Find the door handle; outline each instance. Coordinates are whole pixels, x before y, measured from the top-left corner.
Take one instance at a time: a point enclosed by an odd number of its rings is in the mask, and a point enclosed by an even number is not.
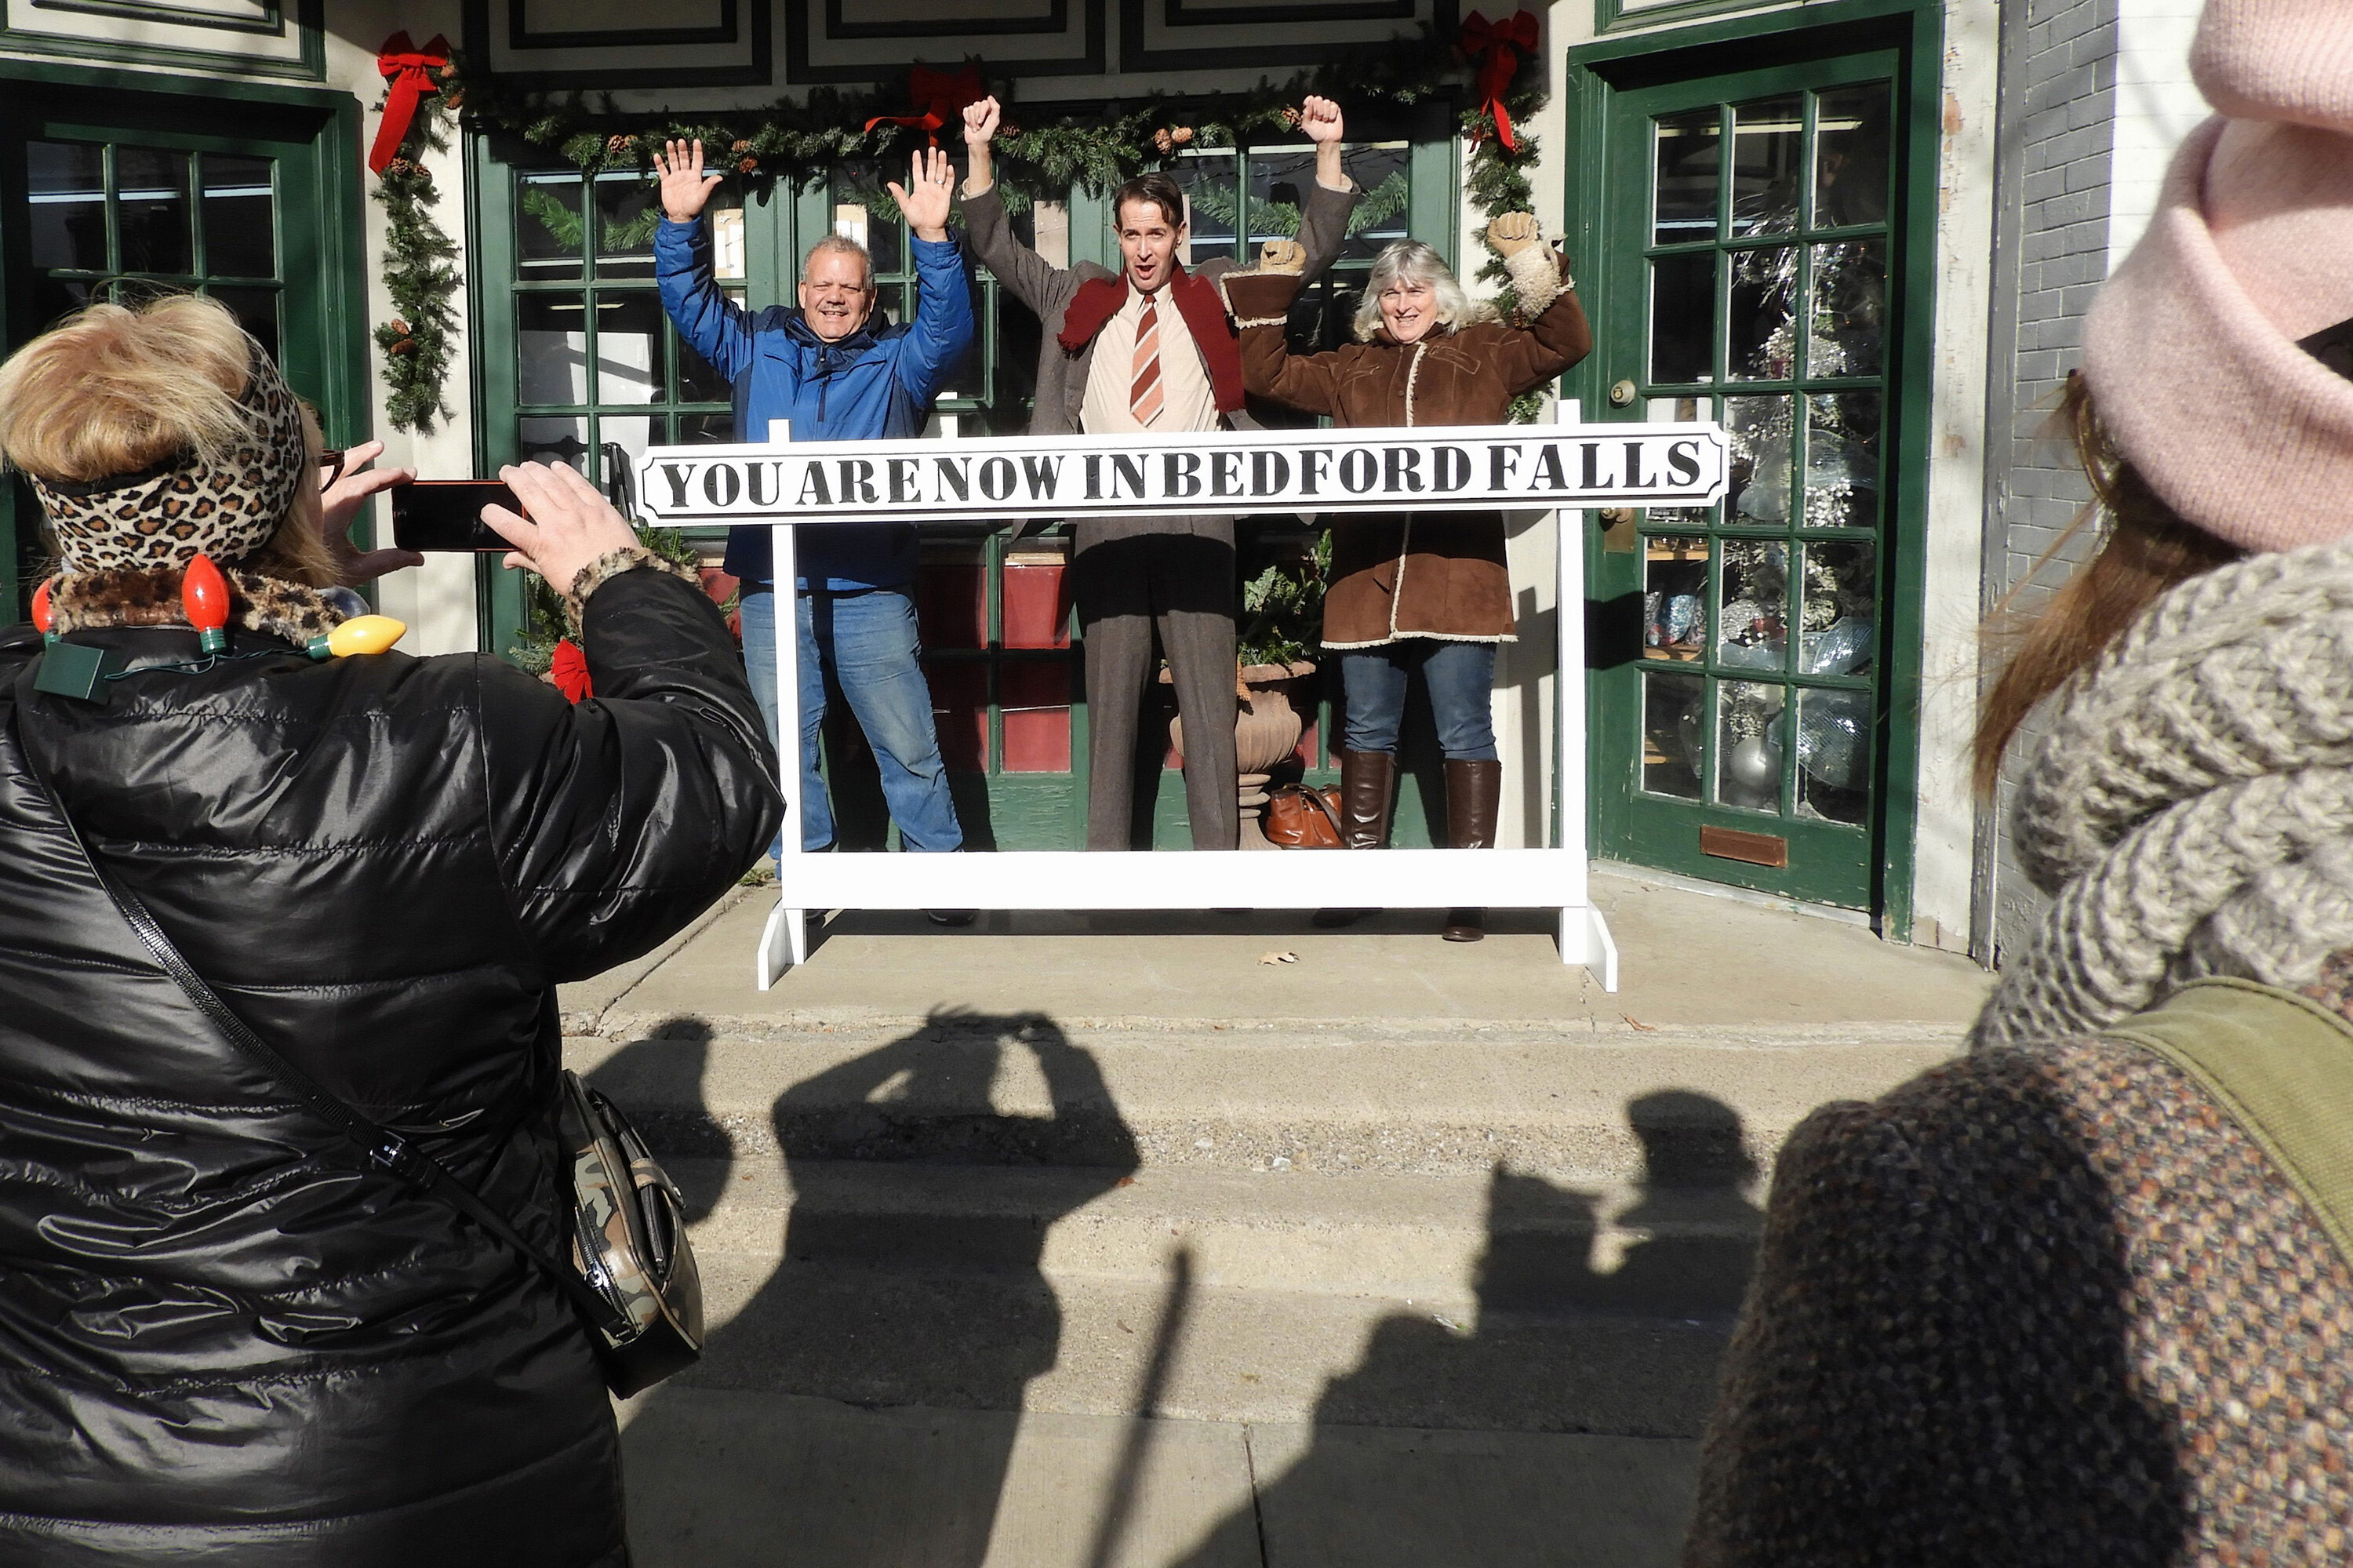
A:
[[[1621,408],[1630,407],[1636,400],[1638,390],[1636,384],[1630,379],[1621,379],[1611,385],[1606,396],[1611,406]]]

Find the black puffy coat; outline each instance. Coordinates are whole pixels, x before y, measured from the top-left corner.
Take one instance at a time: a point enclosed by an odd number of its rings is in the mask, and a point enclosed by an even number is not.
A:
[[[576,1313],[537,1269],[435,1200],[371,1166],[213,1033],[134,939],[33,789],[16,737],[38,758],[91,847],[251,1027],[369,1116],[405,1129],[552,1253],[561,1176],[549,1114],[560,1045],[554,987],[646,952],[702,910],[763,852],[782,815],[761,720],[732,641],[705,597],[677,577],[637,569],[593,594],[582,639],[599,699],[581,705],[491,658],[375,655],[316,663],[291,650],[188,673],[148,668],[115,683],[106,706],[33,693],[26,671],[41,644],[27,627],[0,636],[0,1562],[12,1565],[198,1564],[241,1568],[569,1568],[625,1562],[614,1419]],[[194,634],[164,628],[73,633],[124,652],[136,669],[194,658]]]

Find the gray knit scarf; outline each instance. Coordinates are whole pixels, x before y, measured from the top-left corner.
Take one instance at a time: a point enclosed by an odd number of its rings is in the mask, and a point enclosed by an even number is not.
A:
[[[2253,556],[2179,586],[2146,611],[2092,669],[2063,688],[2051,729],[2020,789],[2014,826],[2025,874],[2054,901],[2024,953],[2011,958],[1971,1037],[1979,1045],[2049,1040],[2098,1030],[2142,1010],[2192,978],[2225,974],[2291,989],[2311,982],[2330,953],[2353,947],[2353,541]]]

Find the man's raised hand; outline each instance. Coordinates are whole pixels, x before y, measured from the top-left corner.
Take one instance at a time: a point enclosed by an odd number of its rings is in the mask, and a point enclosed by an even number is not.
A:
[[[1001,105],[993,95],[965,106],[963,111],[965,139],[968,146],[986,147],[993,139],[1001,122]]]
[[[1343,137],[1344,122],[1341,110],[1335,102],[1324,98],[1310,96],[1303,100],[1300,112],[1300,128],[1311,142],[1315,143],[1336,143]]]
[[[945,152],[934,147],[927,152],[918,149],[912,154],[909,187],[890,181],[886,187],[917,238],[932,241],[945,240],[954,178],[953,166]]]
[[[691,223],[700,217],[714,186],[724,177],[722,174],[705,174],[703,143],[698,139],[689,143],[672,140],[655,152],[654,160],[659,176],[659,197],[665,216],[673,222]]]

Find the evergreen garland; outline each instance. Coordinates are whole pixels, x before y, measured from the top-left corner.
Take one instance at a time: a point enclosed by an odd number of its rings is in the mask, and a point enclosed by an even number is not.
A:
[[[425,430],[450,412],[441,399],[456,319],[456,247],[429,214],[437,196],[429,175],[408,155],[412,144],[440,150],[448,111],[459,109],[559,154],[588,176],[622,169],[651,174],[653,153],[669,140],[702,141],[708,165],[752,180],[808,185],[855,174],[923,143],[922,130],[884,124],[864,132],[869,119],[904,111],[902,86],[849,91],[827,86],[757,111],[672,114],[624,113],[607,98],[514,92],[492,77],[473,77],[456,56],[439,77],[440,96],[421,101],[411,135],[375,193],[392,220],[384,275],[399,317],[377,328],[395,427]],[[999,187],[1016,213],[1039,199],[1061,199],[1073,185],[1100,196],[1135,174],[1169,164],[1186,150],[1239,146],[1259,133],[1293,129],[1303,95],[1405,107],[1461,95],[1463,71],[1454,46],[1425,23],[1419,35],[1342,48],[1331,61],[1277,84],[1200,100],[1155,93],[1140,101],[1114,101],[1104,112],[1023,126],[1010,103],[995,144]],[[1484,104],[1461,112],[1460,132],[1473,142],[1464,187],[1486,219],[1534,205],[1526,171],[1538,145],[1520,126],[1546,102],[1538,57],[1525,55],[1504,103],[1514,121],[1516,152],[1503,148]],[[1407,199],[1401,175],[1360,201],[1352,232],[1394,216]],[[577,240],[584,218],[549,196],[535,205],[527,194],[524,207],[559,239]],[[1500,283],[1497,306],[1508,313],[1517,307],[1499,260],[1491,255],[1475,276]],[[881,219],[897,216],[878,183],[868,202]],[[1514,419],[1533,418],[1542,398],[1534,393],[1514,403]],[[643,243],[634,223],[607,238]],[[937,134],[949,146],[961,144],[960,129],[946,125]]]
[[[459,278],[452,264],[459,249],[432,216],[439,193],[421,156],[448,149],[448,110],[439,96],[422,98],[398,154],[388,164],[374,195],[387,213],[387,237],[382,275],[396,313],[393,319],[375,327],[374,338],[384,357],[382,373],[387,390],[386,415],[396,429],[430,433],[436,420],[451,417],[442,395],[453,350]]]

